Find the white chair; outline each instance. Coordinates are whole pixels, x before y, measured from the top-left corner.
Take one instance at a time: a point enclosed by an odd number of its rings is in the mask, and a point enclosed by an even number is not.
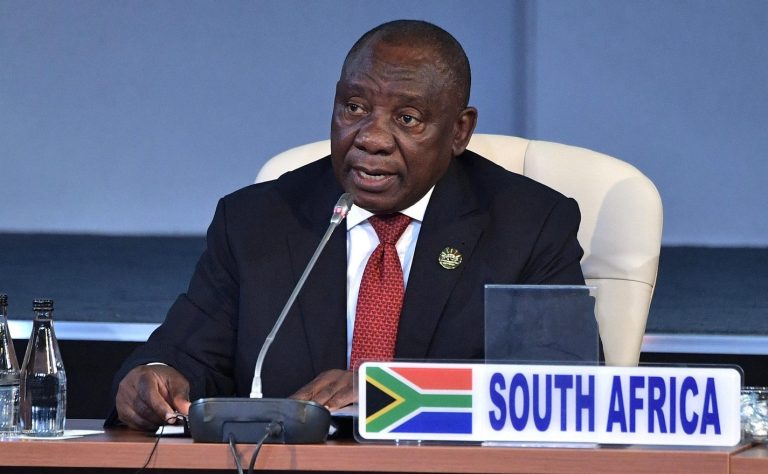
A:
[[[633,166],[612,157],[586,149],[556,143],[499,135],[475,134],[468,145],[469,149],[512,171],[529,177],[574,198],[579,204],[582,216],[578,239],[585,252],[581,264],[587,284],[598,287],[597,317],[606,363],[610,365],[637,365],[657,273],[663,218],[661,199],[653,183]],[[325,140],[287,150],[266,162],[257,175],[256,182],[275,179],[285,172],[330,154],[330,141]]]

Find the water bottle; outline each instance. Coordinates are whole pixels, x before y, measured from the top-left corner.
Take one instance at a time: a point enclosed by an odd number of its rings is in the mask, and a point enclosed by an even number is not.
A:
[[[34,300],[33,307],[35,315],[30,339],[28,343],[21,371],[20,385],[21,390],[20,403],[20,416],[22,431],[25,435],[40,436],[61,436],[64,432],[66,413],[66,376],[58,344],[54,332],[52,319],[53,301],[48,299]]]
[[[19,404],[19,383],[20,375],[15,351],[7,320],[7,295],[0,293],[0,438],[14,437],[18,430]]]

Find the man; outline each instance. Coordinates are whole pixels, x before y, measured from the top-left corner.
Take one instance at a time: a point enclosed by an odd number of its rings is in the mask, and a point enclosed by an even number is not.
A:
[[[483,290],[484,283],[584,284],[579,263],[582,251],[576,239],[579,217],[576,202],[522,176],[510,173],[465,149],[477,122],[477,109],[468,106],[471,69],[463,49],[451,35],[436,26],[418,20],[386,23],[365,34],[347,54],[336,90],[331,129],[331,155],[270,182],[245,188],[221,199],[208,233],[207,244],[186,294],[179,296],[165,322],[118,372],[117,411],[122,422],[139,429],[153,429],[175,410],[186,413],[191,399],[207,396],[249,396],[257,353],[325,229],[334,204],[342,192],[350,192],[355,201],[347,219],[347,231],[337,228],[267,355],[262,376],[265,396],[310,399],[334,409],[353,402],[351,364],[359,331],[356,310],[363,298],[366,260],[379,242],[372,215],[385,219],[397,212],[407,216],[404,233],[396,242],[406,292],[398,304],[393,356],[408,359],[475,359],[484,357]],[[441,266],[446,251],[458,265]]]

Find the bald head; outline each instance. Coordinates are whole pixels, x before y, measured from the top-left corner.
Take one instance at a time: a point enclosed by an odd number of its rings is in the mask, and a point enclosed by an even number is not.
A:
[[[471,73],[468,59],[463,49],[456,39],[446,31],[435,25],[427,22],[416,20],[396,20],[378,26],[364,34],[353,46],[346,56],[342,70],[342,77],[345,73],[347,68],[359,52],[367,47],[382,44],[393,46],[406,46],[414,48],[422,48],[435,52],[436,61],[434,65],[443,73],[448,85],[454,88],[458,103],[460,107],[466,107],[469,100],[471,81]]]

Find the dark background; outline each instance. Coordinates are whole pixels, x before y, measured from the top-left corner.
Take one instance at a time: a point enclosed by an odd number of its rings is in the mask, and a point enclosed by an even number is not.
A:
[[[0,291],[9,294],[10,319],[32,319],[31,303],[33,298],[47,297],[55,300],[54,320],[135,323],[159,323],[178,294],[184,291],[204,244],[204,237],[124,237],[48,234],[0,234]],[[657,285],[647,324],[648,334],[768,335],[768,248],[751,248],[662,247]],[[112,375],[123,360],[138,343],[126,342],[62,340],[60,346],[68,377],[68,417],[73,418],[103,418],[111,408],[110,388]],[[640,358],[644,362],[723,364],[737,364],[744,369],[745,385],[768,385],[768,357],[760,355],[645,353]],[[15,340],[20,364],[27,341]]]

